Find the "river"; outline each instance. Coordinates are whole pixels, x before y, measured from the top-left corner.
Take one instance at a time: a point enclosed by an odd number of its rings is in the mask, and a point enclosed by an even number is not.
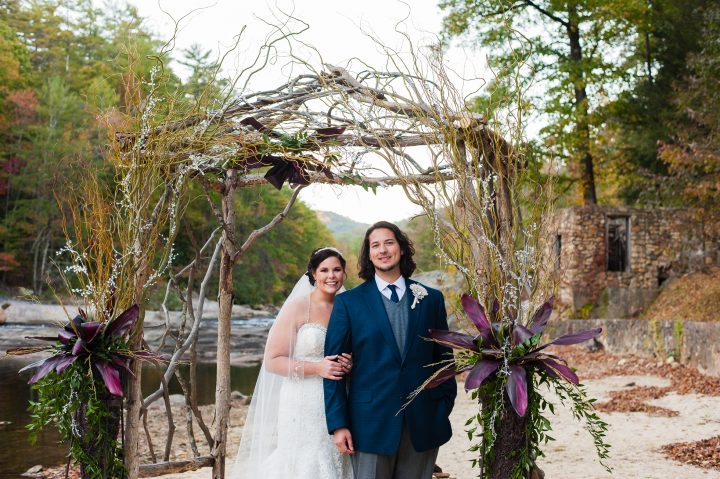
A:
[[[35,446],[29,443],[29,434],[25,427],[30,422],[30,416],[27,410],[28,402],[33,399],[34,394],[27,382],[33,371],[27,371],[19,375],[18,371],[28,362],[15,359],[5,359],[0,362],[0,479],[16,478],[33,466],[39,464],[47,466],[64,463],[66,459],[67,446],[58,443],[59,437],[52,427],[48,427],[39,437]],[[214,403],[215,374],[216,370],[215,364],[198,364],[198,400],[201,405]],[[245,367],[232,367],[231,374],[232,390],[239,391],[247,395],[252,394],[257,376],[259,366],[247,366]],[[143,369],[143,393],[146,395],[152,392],[152,385],[158,383],[160,373],[151,366]],[[181,394],[179,384],[174,380],[170,384],[170,394]]]
[[[67,446],[59,444],[59,436],[51,426],[39,436],[36,444],[31,445],[26,427],[31,418],[27,410],[29,401],[34,399],[32,388],[26,384],[33,372],[29,370],[19,375],[17,371],[32,360],[20,357],[11,358],[0,358],[0,479],[18,479],[23,472],[38,464],[49,466],[66,462]],[[268,328],[273,318],[260,318],[251,320],[234,320],[231,341],[234,365],[231,370],[231,389],[247,395],[252,394],[260,366],[250,365],[261,356]],[[214,403],[216,370],[214,350],[216,343],[217,322],[211,319],[203,322],[198,347],[198,354],[203,362],[198,365],[198,401],[200,405]],[[41,335],[56,334],[56,326],[9,325],[1,326],[6,340],[14,338],[14,342],[2,346],[16,346],[15,342],[26,335]],[[160,371],[153,366],[143,368],[143,395],[149,395],[160,383]],[[182,394],[181,388],[174,377],[170,384],[170,394]]]

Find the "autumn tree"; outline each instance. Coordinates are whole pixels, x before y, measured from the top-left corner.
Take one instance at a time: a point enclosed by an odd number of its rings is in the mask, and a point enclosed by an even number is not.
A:
[[[578,200],[585,205],[597,203],[595,180],[595,109],[607,91],[609,81],[617,76],[618,61],[624,54],[623,47],[634,32],[620,13],[626,2],[619,3],[596,0],[585,1],[571,0],[559,2],[551,0],[493,0],[482,2],[463,0],[442,0],[439,5],[447,14],[444,20],[444,32],[448,37],[465,36],[489,51],[489,63],[495,75],[490,94],[480,98],[476,106],[489,117],[493,115],[489,109],[507,106],[508,97],[504,92],[521,91],[529,93],[525,98],[538,109],[537,119],[545,123],[541,131],[548,157],[562,160],[578,183]]]
[[[674,103],[679,119],[673,123],[672,139],[661,145],[659,156],[666,164],[676,195],[682,197],[684,202],[699,208],[706,215],[716,215],[720,209],[720,45],[717,40],[720,36],[720,7],[716,4],[704,10],[705,22],[700,34],[702,38],[701,49],[688,57],[688,74],[681,82],[676,83],[676,98]]]

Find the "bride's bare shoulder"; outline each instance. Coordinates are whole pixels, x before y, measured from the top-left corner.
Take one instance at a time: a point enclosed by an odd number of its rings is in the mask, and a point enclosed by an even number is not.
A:
[[[291,298],[283,307],[283,309],[288,309],[295,310],[299,309],[306,308],[309,302],[309,296],[307,295]]]
[[[307,315],[309,302],[309,297],[305,295],[288,300],[282,307],[281,315],[284,320],[293,322],[294,323],[303,323]]]

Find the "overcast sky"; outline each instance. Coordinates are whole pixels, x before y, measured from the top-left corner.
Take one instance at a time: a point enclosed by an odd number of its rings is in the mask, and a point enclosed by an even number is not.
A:
[[[384,56],[368,36],[368,32],[381,39],[386,44],[401,52],[409,47],[395,28],[408,33],[416,45],[432,43],[441,28],[442,15],[435,0],[414,0],[410,4],[392,0],[305,0],[269,2],[253,2],[242,0],[130,0],[161,38],[171,38],[174,24],[168,13],[176,20],[188,14],[180,23],[174,52],[180,52],[196,42],[220,56],[234,43],[234,38],[246,26],[238,55],[225,64],[231,69],[241,63],[243,52],[249,55],[270,30],[266,22],[282,11],[287,12],[309,24],[310,28],[300,38],[318,49],[326,63],[342,65],[355,56],[375,65],[383,65]],[[417,214],[420,210],[408,201],[399,187],[378,189],[376,194],[366,192],[360,187],[313,185],[301,192],[300,198],[313,208],[335,212],[361,222],[370,223],[383,219],[395,221]],[[478,79],[484,62],[482,54],[455,47],[448,52],[448,62],[460,77]],[[288,77],[288,72],[270,68],[266,74],[256,80],[266,85],[253,85],[255,89],[278,86]],[[456,87],[465,94],[478,89],[479,81],[465,81],[458,79]]]

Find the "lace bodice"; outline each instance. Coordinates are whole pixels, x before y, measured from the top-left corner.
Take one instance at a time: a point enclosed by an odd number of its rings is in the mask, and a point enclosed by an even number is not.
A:
[[[315,323],[305,323],[298,329],[296,337],[296,342],[294,354],[295,359],[307,361],[320,361],[324,356],[324,344],[326,332],[326,328],[319,324]]]

